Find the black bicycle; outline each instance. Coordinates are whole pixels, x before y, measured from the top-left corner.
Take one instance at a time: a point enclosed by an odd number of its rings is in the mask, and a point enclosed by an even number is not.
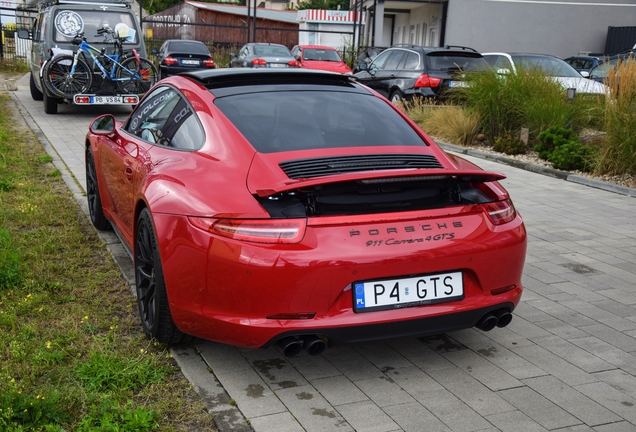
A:
[[[97,30],[98,35],[104,35],[106,43],[113,43],[115,49],[113,54],[105,54],[106,48],[100,49],[87,43],[83,32],[77,34],[72,43],[80,47],[73,55],[65,54],[55,56],[44,65],[43,74],[43,81],[48,90],[58,98],[72,98],[75,94],[89,93],[93,84],[94,72],[87,59],[87,53],[101,72],[101,78],[111,82],[121,93],[142,96],[158,81],[158,73],[153,63],[149,60],[139,56],[135,49],[124,51],[123,44],[126,38],[119,37],[115,30],[105,27]]]

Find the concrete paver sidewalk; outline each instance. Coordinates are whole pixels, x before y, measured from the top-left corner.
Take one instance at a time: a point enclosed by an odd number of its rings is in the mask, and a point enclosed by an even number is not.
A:
[[[275,346],[265,350],[248,350],[201,340],[194,348],[172,350],[175,357],[215,417],[219,430],[290,431],[581,431],[636,431],[636,202],[634,198],[467,156],[484,169],[502,172],[509,177],[503,181],[525,221],[529,237],[522,301],[510,326],[486,333],[472,329],[426,338],[413,338],[337,347],[328,350],[321,356],[286,359]],[[77,180],[74,193],[81,202],[84,179],[83,141],[89,121],[106,109],[62,106],[58,115],[45,115],[41,103],[30,99],[27,76],[11,94],[40,139]],[[105,238],[131,283],[129,258],[120,249],[116,239]],[[127,108],[117,108],[112,112],[121,120],[129,114]],[[492,263],[495,272],[499,263]]]

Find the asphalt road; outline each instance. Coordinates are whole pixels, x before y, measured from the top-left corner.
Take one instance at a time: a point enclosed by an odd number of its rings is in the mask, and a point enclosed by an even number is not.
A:
[[[526,291],[509,327],[486,332],[470,329],[427,338],[413,338],[330,348],[321,356],[286,359],[275,346],[266,350],[248,350],[201,340],[192,348],[172,349],[175,358],[208,407],[221,431],[457,431],[584,431],[613,432],[636,431],[636,198],[593,187],[466,155],[485,169],[502,172],[508,177],[503,182],[526,223],[529,242],[523,281]],[[85,212],[83,142],[89,121],[109,108],[61,106],[58,115],[45,115],[41,103],[31,100],[27,76],[18,81],[18,90],[9,93],[57,166]],[[113,234],[101,236],[122,269],[122,273],[133,289],[131,261]],[[130,112],[128,108],[109,109],[122,120]],[[635,190],[617,190],[635,196]]]

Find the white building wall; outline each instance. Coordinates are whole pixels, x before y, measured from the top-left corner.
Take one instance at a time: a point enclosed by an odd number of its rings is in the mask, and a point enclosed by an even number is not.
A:
[[[524,0],[449,0],[445,44],[470,46],[481,52],[495,51],[541,53],[565,57],[577,54],[582,51],[601,53],[604,51],[608,27],[636,26],[636,0]]]
[[[299,45],[305,45],[310,44],[327,46],[332,47],[341,52],[345,46],[350,46],[352,42],[352,36],[349,34],[343,34],[340,32],[353,32],[353,24],[345,24],[313,23],[301,22],[299,25],[299,29],[303,30],[307,29],[308,30],[313,29],[327,31],[336,31],[341,33],[304,32],[304,31],[299,32]]]

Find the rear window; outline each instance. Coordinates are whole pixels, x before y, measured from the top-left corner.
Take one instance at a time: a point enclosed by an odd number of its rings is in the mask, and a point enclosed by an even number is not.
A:
[[[216,106],[226,115],[257,151],[264,153],[308,149],[371,146],[427,146],[422,139],[398,113],[385,102],[373,96],[347,92],[323,91],[279,91],[226,96],[215,99]]]
[[[443,71],[456,71],[460,70],[465,71],[470,71],[485,70],[489,68],[488,64],[484,58],[480,55],[472,55],[457,53],[433,52],[426,55],[427,66],[428,70]]]
[[[139,36],[136,31],[136,27],[131,13],[124,11],[119,12],[115,11],[58,9],[55,13],[53,20],[53,40],[56,42],[70,42],[78,33],[83,32],[86,38],[88,43],[92,44],[106,41],[103,35],[98,35],[97,30],[106,26],[119,31],[121,28],[120,37],[125,35],[129,38],[123,43],[134,44],[139,43]]]
[[[287,48],[283,46],[269,45],[254,45],[254,53],[259,56],[291,56],[291,54]]]
[[[533,71],[535,70],[539,70],[549,76],[566,77],[580,78],[581,76],[575,69],[564,61],[555,57],[531,56],[512,56],[513,60],[517,68]]]
[[[186,41],[177,41],[175,42],[170,42],[169,47],[169,52],[178,52],[185,53],[200,54],[209,55],[209,52],[207,48],[204,44],[194,42]]]
[[[329,61],[340,62],[341,60],[337,52],[333,50],[317,49],[304,49],[304,60]]]

